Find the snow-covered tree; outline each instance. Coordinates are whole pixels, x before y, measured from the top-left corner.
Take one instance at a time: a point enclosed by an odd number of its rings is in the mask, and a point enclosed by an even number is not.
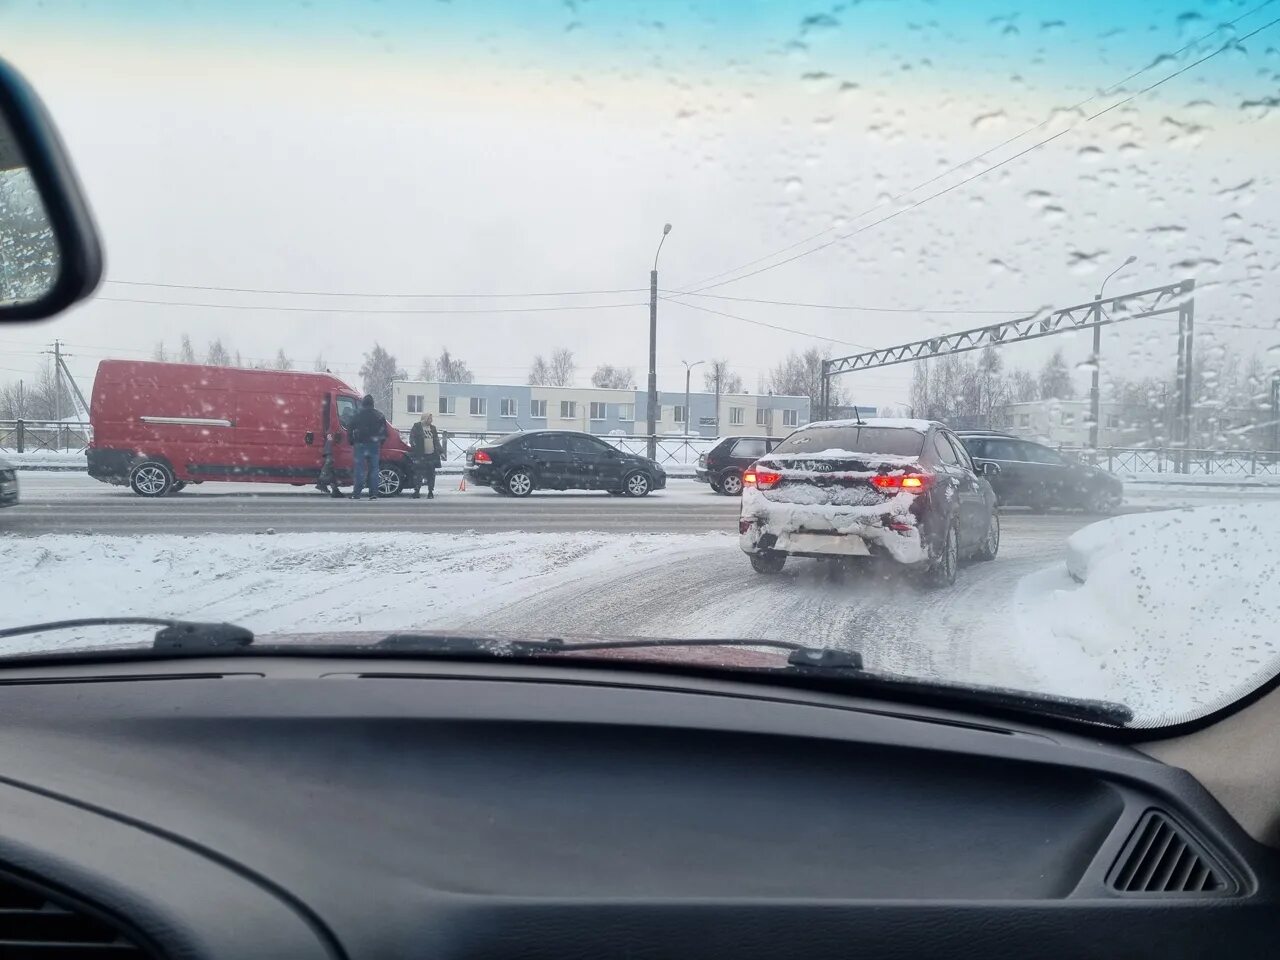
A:
[[[1070,371],[1063,357],[1061,349],[1055,351],[1040,371],[1039,378],[1040,394],[1043,399],[1054,399],[1065,400],[1074,398],[1075,390]]]
[[[634,368],[628,367],[614,366],[610,364],[600,364],[591,376],[592,385],[598,388],[627,389],[635,389],[636,385]]]
[[[549,368],[549,385],[564,387],[573,386],[575,377],[576,363],[572,350],[565,348],[559,348],[552,352]]]
[[[436,373],[439,381],[449,383],[473,383],[473,375],[464,361],[452,355],[446,346],[441,351],[436,363]]]
[[[181,338],[179,352],[179,359],[180,363],[193,364],[197,362],[195,352],[189,335],[184,333]]]
[[[528,378],[528,385],[549,385],[551,374],[550,367],[545,358],[541,355],[536,355],[531,366]]]
[[[211,342],[206,355],[206,364],[214,366],[233,366],[233,361],[232,356],[229,350],[222,342],[219,337]]]
[[[274,369],[281,370],[291,370],[293,367],[293,362],[286,354],[283,348],[279,348],[273,363]]]
[[[373,350],[364,355],[364,362],[359,371],[365,393],[373,396],[375,405],[385,413],[391,411],[392,391],[392,381],[399,379],[407,379],[407,374],[398,366],[396,358],[375,342]]]

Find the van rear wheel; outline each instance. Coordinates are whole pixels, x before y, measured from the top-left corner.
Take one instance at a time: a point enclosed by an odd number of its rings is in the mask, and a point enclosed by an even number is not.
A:
[[[149,498],[161,497],[171,492],[175,485],[173,474],[167,465],[160,461],[146,460],[137,464],[130,470],[129,483],[135,494]]]

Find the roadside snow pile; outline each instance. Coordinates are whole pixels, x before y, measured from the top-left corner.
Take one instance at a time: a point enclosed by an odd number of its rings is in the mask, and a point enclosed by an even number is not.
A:
[[[21,470],[72,470],[87,471],[87,458],[83,451],[28,450],[21,453],[14,451],[0,451],[0,460],[6,461],[12,466]]]
[[[101,537],[65,535],[7,539],[0,560],[0,581],[9,585],[12,594],[0,613],[0,626],[92,616],[142,616],[237,622],[257,632],[295,632],[322,629],[380,630],[461,628],[479,613],[498,609],[544,590],[580,580],[585,584],[647,561],[675,560],[692,550],[728,550],[734,541],[726,534],[668,535],[535,534],[531,533],[442,535],[314,533],[310,534]],[[4,641],[0,652],[146,640],[147,633],[113,631],[109,635],[71,631]]]
[[[1077,586],[1054,569],[1026,578],[1019,587],[1018,606],[1026,630],[1026,648],[1057,649],[1054,676],[1045,678],[1062,692],[1103,697],[1128,703],[1139,717],[1169,722],[1179,715],[1229,703],[1280,669],[1280,503],[1239,503],[1120,517],[1093,524],[1077,532],[1068,541],[1068,572],[1084,582]]]

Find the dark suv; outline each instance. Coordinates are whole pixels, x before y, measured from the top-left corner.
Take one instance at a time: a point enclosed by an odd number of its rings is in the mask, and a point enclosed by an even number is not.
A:
[[[644,457],[623,452],[591,434],[581,432],[546,430],[511,434],[467,451],[466,478],[471,482],[489,486],[501,494],[524,497],[539,489],[565,490],[570,489],[605,490],[612,494],[641,497],[666,486],[666,473],[656,462]]]
[[[1038,512],[1053,508],[1080,509],[1093,513],[1104,514],[1113,512],[1123,501],[1123,481],[1104,470],[1088,465],[1044,445],[1008,435],[985,431],[957,431],[960,438],[977,464],[993,463],[1000,469],[990,476],[990,482],[1001,504],[1027,506]]]
[[[741,494],[743,472],[753,463],[773,450],[781,440],[777,438],[769,438],[754,436],[730,436],[722,439],[710,450],[699,456],[695,472],[696,479],[709,484],[714,492],[736,497]]]

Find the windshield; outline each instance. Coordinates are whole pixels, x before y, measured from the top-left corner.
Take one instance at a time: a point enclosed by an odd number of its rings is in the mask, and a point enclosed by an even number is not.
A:
[[[775,454],[818,453],[829,451],[846,451],[854,453],[905,456],[918,456],[922,451],[925,437],[922,433],[909,429],[862,427],[849,427],[813,428],[797,431],[773,449]]]
[[[261,638],[460,630],[494,636],[771,640],[859,654],[866,669],[912,681],[1009,690],[1127,705],[1138,727],[1180,723],[1236,702],[1280,671],[1280,332],[1276,70],[1280,7],[1248,2],[1067,4],[950,0],[858,4],[640,0],[179,4],[16,0],[3,8],[5,55],[36,86],[60,129],[101,231],[109,273],[91,300],[45,323],[0,329],[0,458],[0,568],[7,588],[0,629],[61,617],[136,616],[240,623]],[[0,288],[48,286],[47,245],[22,184],[0,177]],[[146,647],[151,633],[118,625],[3,638],[0,656],[118,644]],[[734,668],[747,654],[631,646],[632,660]],[[839,451],[881,459],[868,467],[835,467]],[[787,668],[779,647],[756,658]]]

